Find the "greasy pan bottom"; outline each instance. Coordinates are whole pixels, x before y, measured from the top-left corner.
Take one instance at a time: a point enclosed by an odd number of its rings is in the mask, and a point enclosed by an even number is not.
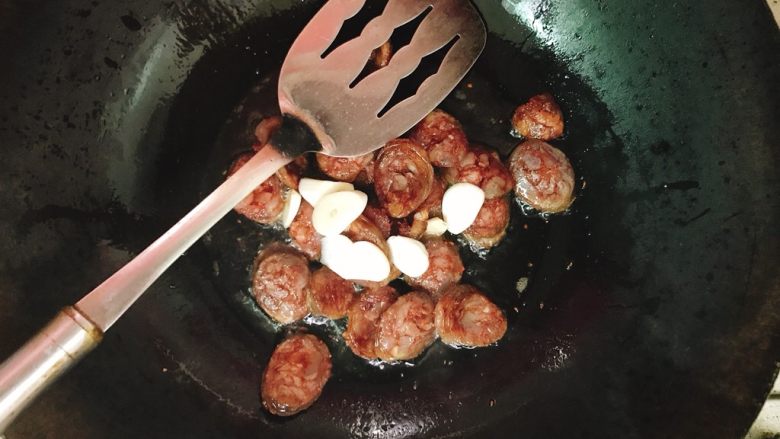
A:
[[[331,326],[316,327],[335,353],[334,376],[313,408],[288,420],[273,417],[259,409],[259,374],[284,331],[271,326],[247,296],[249,268],[258,249],[280,235],[230,214],[160,280],[95,352],[20,418],[7,437],[338,437],[471,436],[586,437],[736,437],[746,430],[770,386],[779,356],[778,276],[777,131],[779,67],[769,61],[780,45],[764,5],[736,6],[727,1],[665,7],[651,2],[631,4],[484,0],[476,2],[492,33],[476,68],[442,106],[462,121],[471,140],[509,152],[518,141],[509,136],[507,120],[515,106],[534,93],[548,90],[561,102],[568,123],[564,139],[553,143],[569,155],[578,177],[577,199],[570,213],[548,219],[524,216],[515,205],[508,239],[482,259],[463,249],[468,280],[483,288],[507,312],[510,330],[496,349],[452,350],[435,344],[415,366],[369,367],[346,351]],[[0,74],[0,117],[2,226],[0,277],[0,354],[7,355],[57,310],[83,294],[181,216],[221,180],[232,156],[249,147],[254,121],[274,111],[274,77],[290,43],[321,2],[259,1],[229,7],[217,1],[91,3],[72,0],[36,9],[36,2],[8,3],[10,21],[0,21],[0,44],[11,62]],[[514,286],[521,276],[530,280],[522,295]]]

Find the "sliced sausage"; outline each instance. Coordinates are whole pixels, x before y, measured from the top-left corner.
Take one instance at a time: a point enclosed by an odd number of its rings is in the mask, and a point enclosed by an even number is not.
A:
[[[292,240],[293,245],[305,254],[309,258],[313,260],[318,260],[320,255],[321,247],[321,237],[314,228],[312,222],[313,208],[306,200],[302,201],[298,212],[290,226],[288,232]]]
[[[284,185],[297,191],[300,180],[308,167],[309,160],[307,155],[301,155],[285,166],[278,170],[276,174]]]
[[[322,267],[311,274],[307,289],[307,297],[310,312],[314,315],[323,316],[335,320],[345,317],[350,306],[355,296],[354,284],[342,278],[326,267]]]
[[[355,180],[356,185],[369,186],[373,186],[374,182],[374,176],[376,161],[376,154],[374,154],[372,160],[368,162],[362,171],[358,175]]]
[[[252,283],[252,292],[257,303],[268,315],[279,323],[286,324],[300,320],[308,314],[306,295],[306,287],[309,281],[310,274],[307,259],[293,248],[273,245],[261,253],[257,260]]]
[[[512,120],[513,129],[516,134],[526,138],[538,139],[548,141],[560,137],[564,129],[564,123],[562,111],[550,93],[544,93],[532,97],[529,101],[517,108],[514,113]]]
[[[355,355],[370,360],[377,359],[375,346],[377,329],[380,317],[385,310],[398,299],[398,294],[395,289],[389,286],[385,286],[380,288],[364,290],[352,304],[347,313],[348,321],[346,329],[342,335],[346,344]]]
[[[442,214],[442,202],[444,194],[446,190],[446,184],[440,177],[435,177],[429,195],[421,205],[417,208],[417,212],[422,212],[424,211],[428,213],[429,217],[440,217]]]
[[[332,364],[330,352],[325,344],[315,336],[310,334],[297,334],[286,339],[276,347],[263,374],[261,386],[261,394],[262,404],[270,413],[280,416],[291,416],[311,406],[318,398],[331,375]]]
[[[261,120],[255,128],[255,135],[257,142],[253,146],[254,151],[258,151],[267,144],[282,124],[282,118],[279,116],[269,116]]]
[[[408,284],[414,288],[421,288],[430,293],[437,298],[443,289],[459,281],[465,269],[459,254],[457,246],[452,242],[439,238],[426,240],[425,246],[429,256],[429,268],[422,276],[414,278],[407,278]]]
[[[397,139],[389,142],[380,152],[374,170],[375,190],[380,201],[391,216],[395,218],[403,218],[415,211],[429,195],[433,184],[434,175],[432,166],[426,157],[425,152],[415,143],[406,139]]]
[[[283,188],[279,179],[274,175],[259,185],[256,189],[237,204],[234,209],[240,214],[256,222],[263,224],[271,224],[278,220],[284,208],[285,201]],[[253,157],[254,153],[245,153],[238,157],[231,166],[228,175],[231,175],[240,169],[247,161]]]
[[[374,224],[376,225],[381,232],[383,237],[386,239],[393,233],[395,224],[394,223],[394,219],[390,217],[386,210],[382,207],[378,206],[374,203],[369,202],[364,211],[363,215]]]
[[[427,226],[427,222],[429,218],[429,212],[426,210],[416,212],[411,216],[398,221],[396,225],[396,233],[401,236],[408,237],[414,239],[418,239],[425,233]]]
[[[445,171],[444,176],[448,183],[467,182],[480,187],[485,193],[485,198],[490,199],[503,196],[511,191],[514,185],[512,174],[502,162],[496,151],[479,145],[472,145],[460,161],[457,167],[450,168]]]
[[[444,343],[455,346],[468,347],[481,347],[497,342],[505,334],[507,327],[507,321],[502,311],[476,288],[469,285],[453,285],[445,291],[436,304],[435,313],[435,320],[436,332]]]
[[[385,361],[408,360],[419,356],[435,339],[434,310],[434,302],[428,294],[423,292],[411,292],[402,296],[386,309],[381,316],[376,337],[376,353],[378,358]]]
[[[503,197],[495,198],[485,201],[472,225],[464,231],[464,237],[471,242],[481,248],[485,249],[490,248],[498,244],[505,235],[510,219],[510,205],[508,197]]]
[[[349,182],[354,182],[360,173],[363,172],[373,159],[374,153],[373,152],[360,156],[347,158],[330,156],[320,153],[315,154],[316,159],[319,169],[326,175],[335,180]]]
[[[427,152],[431,163],[438,167],[452,167],[457,165],[468,148],[468,141],[460,123],[452,116],[440,109],[436,109],[424,118],[410,133],[410,138],[420,144]]]
[[[387,66],[392,58],[393,52],[393,48],[391,43],[389,40],[381,46],[373,51],[370,58],[370,62],[372,62],[375,69],[379,69]]]
[[[513,152],[510,157],[510,169],[516,181],[515,193],[519,200],[542,212],[549,213],[554,213],[566,210],[572,204],[575,179],[574,171],[566,156],[562,151],[542,141],[531,139],[520,144]]]
[[[361,215],[342,233],[354,242],[361,241],[371,242],[384,252],[388,259],[391,260],[390,250],[386,240],[381,230],[371,221],[366,216]],[[376,288],[386,285],[400,275],[400,271],[391,264],[391,272],[386,280],[379,282],[360,280],[353,280],[353,282],[366,288]]]

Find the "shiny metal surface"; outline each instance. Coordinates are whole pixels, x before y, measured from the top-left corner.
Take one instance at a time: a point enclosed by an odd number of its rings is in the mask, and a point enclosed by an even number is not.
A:
[[[99,343],[102,333],[97,327],[74,308],[68,307],[61,312],[31,340],[0,366],[0,433],[4,430],[25,407],[42,391]]]
[[[306,123],[315,134],[327,153],[343,156],[365,154],[409,129],[444,99],[475,62],[485,43],[485,27],[473,6],[467,0],[441,0],[426,2],[411,0],[390,0],[382,16],[367,25],[362,35],[338,48],[322,61],[320,56],[333,40],[345,20],[359,11],[366,1],[334,0],[327,3],[302,32],[288,53],[279,81],[279,100],[282,113],[296,117]],[[133,259],[78,302],[74,308],[68,308],[0,368],[0,432],[38,394],[98,343],[101,334],[112,326],[174,262],[249,193],[305,149],[300,146],[312,137],[299,122],[288,119],[270,143],[225,181],[171,228]],[[423,22],[408,46],[400,49],[389,66],[353,88],[348,87],[366,63],[372,50],[387,40],[395,27],[411,20],[432,5],[434,9]],[[425,56],[443,47],[455,37],[460,37],[445,58],[438,72],[423,82],[416,95],[400,103],[381,118],[375,116],[389,100],[401,79],[410,74]],[[354,127],[360,127],[360,136],[352,132]],[[306,145],[311,150],[317,145]]]
[[[367,0],[329,1],[311,21],[291,48],[282,68],[278,91],[282,112],[296,116],[312,128],[326,153],[338,156],[352,156],[366,153],[381,146],[389,139],[400,136],[436,107],[453,89],[475,63],[485,44],[487,31],[478,13],[470,2],[459,0],[390,0],[381,15],[368,23],[360,36],[336,48],[323,59],[322,55],[335,40],[344,21],[358,13]],[[430,12],[421,23],[408,46],[399,48],[388,66],[371,74],[354,86],[349,87],[362,71],[372,51],[389,39],[395,29],[423,14],[429,7]],[[416,70],[424,57],[448,45],[454,38],[458,38],[444,58],[437,72],[422,82],[415,95],[397,104],[380,117],[378,115],[388,103],[398,87],[399,82]]]
[[[163,235],[127,264],[78,302],[76,307],[103,331],[111,327],[168,267],[242,199],[281,167],[292,160],[283,156],[274,148],[264,148]]]

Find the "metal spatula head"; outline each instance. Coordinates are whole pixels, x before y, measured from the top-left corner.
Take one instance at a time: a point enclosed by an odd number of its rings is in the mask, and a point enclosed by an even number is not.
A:
[[[354,16],[371,0],[329,0],[303,30],[290,49],[281,71],[278,92],[282,112],[300,119],[310,127],[325,153],[336,156],[353,156],[368,153],[407,131],[432,110],[449,94],[474,64],[484,47],[486,39],[485,26],[474,6],[467,0],[389,0],[382,14],[369,22],[360,35],[336,48],[323,57],[335,40],[345,21]],[[427,13],[407,46],[398,48],[389,65],[354,83],[363,70],[373,50],[389,40],[394,30]],[[403,78],[412,74],[419,66],[423,58],[445,48],[449,48],[436,72],[421,82],[415,94],[386,109]]]

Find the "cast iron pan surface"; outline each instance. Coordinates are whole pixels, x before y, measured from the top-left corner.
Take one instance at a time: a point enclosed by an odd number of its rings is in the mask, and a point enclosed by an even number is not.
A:
[[[258,249],[282,235],[229,215],[175,265],[106,336],[103,345],[29,408],[7,432],[8,438],[267,437],[682,437],[741,438],[771,387],[780,355],[779,136],[780,36],[764,2],[478,0],[490,33],[486,50],[474,70],[442,106],[462,120],[471,139],[509,152],[516,142],[507,132],[513,107],[537,92],[551,91],[561,103],[568,123],[564,139],[554,143],[570,156],[580,181],[572,213],[547,220],[514,211],[509,240],[482,258],[463,250],[469,269],[465,278],[484,288],[507,313],[511,327],[497,349],[451,350],[435,344],[415,366],[372,368],[352,357],[334,335],[338,324],[313,326],[334,352],[334,376],[313,408],[290,419],[273,418],[259,407],[259,375],[284,330],[270,325],[247,296],[249,266]],[[275,111],[274,78],[290,43],[322,1],[244,1],[30,0],[0,3],[0,282],[0,358],[8,356],[62,307],[77,300],[166,229],[220,181],[233,155],[249,147],[254,122]],[[530,280],[522,295],[514,285],[521,276]]]

